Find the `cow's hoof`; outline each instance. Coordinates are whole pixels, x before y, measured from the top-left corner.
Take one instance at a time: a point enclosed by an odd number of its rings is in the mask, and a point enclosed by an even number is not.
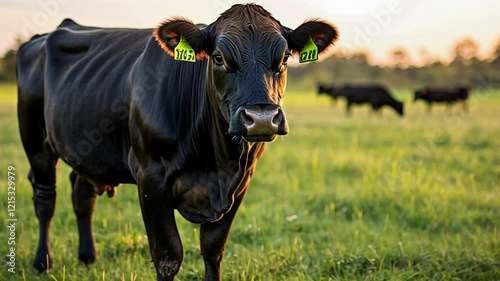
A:
[[[81,253],[80,255],[79,253],[79,260],[86,264],[87,265],[94,263],[97,259],[96,255],[94,254],[85,254]]]
[[[49,255],[41,255],[39,256],[37,255],[34,260],[33,265],[38,271],[40,273],[48,271],[49,269],[53,267],[53,260],[51,256]]]
[[[88,265],[95,262],[96,261],[98,256],[93,236],[91,232],[86,232],[88,233],[82,232],[84,233],[80,233],[80,244],[78,250],[78,256],[79,260],[83,262],[86,265]]]

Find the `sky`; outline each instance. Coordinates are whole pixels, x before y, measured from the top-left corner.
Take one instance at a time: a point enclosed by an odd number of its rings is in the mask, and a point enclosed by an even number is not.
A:
[[[450,60],[452,47],[457,40],[470,37],[480,45],[480,55],[484,58],[492,53],[494,47],[500,40],[500,1],[495,0],[310,0],[254,0],[253,2],[261,5],[284,25],[293,29],[309,18],[322,18],[336,25],[340,32],[340,39],[336,45],[335,50],[344,52],[369,51],[370,61],[379,64],[390,64],[390,51],[402,47],[408,50],[413,63],[418,64],[425,59],[439,59],[446,62]],[[182,16],[190,19],[196,23],[211,23],[224,11],[236,3],[247,3],[247,1],[229,0],[44,0],[0,0],[0,55],[15,44],[16,38],[29,39],[33,34],[50,32],[65,18],[70,18],[83,25],[106,27],[120,27],[149,28],[154,27],[164,20],[173,16]]]

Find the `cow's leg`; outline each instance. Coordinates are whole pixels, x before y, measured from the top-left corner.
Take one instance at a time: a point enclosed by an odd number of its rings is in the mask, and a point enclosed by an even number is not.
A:
[[[451,102],[447,102],[447,110],[448,112],[452,112],[453,103]]]
[[[243,194],[236,198],[230,211],[224,215],[221,219],[215,222],[202,224],[200,227],[200,238],[201,252],[204,260],[205,268],[205,281],[217,281],[221,280],[221,264],[224,254],[226,241],[228,237],[233,220],[240,205],[245,194]]]
[[[58,160],[57,156],[46,141],[45,125],[43,121],[43,108],[40,104],[36,104],[31,107],[24,101],[20,91],[18,107],[18,119],[22,143],[31,167],[28,178],[33,188],[33,200],[35,212],[39,222],[39,237],[38,248],[34,259],[33,266],[41,272],[47,270],[52,267],[53,263],[49,242],[49,232],[51,220],[55,211],[56,195],[56,167]]]
[[[93,185],[82,177],[78,176],[75,172],[71,172],[70,177],[72,185],[72,199],[74,211],[76,215],[79,235],[79,259],[86,264],[94,262],[97,258],[97,254],[93,232],[93,214],[95,205],[97,198]]]
[[[57,159],[52,153],[44,151],[34,155],[32,154],[28,154],[28,158],[30,161],[31,169],[28,176],[33,188],[33,198],[35,213],[39,221],[39,239],[38,246],[33,265],[40,272],[47,270],[52,267],[53,263],[49,240],[49,233],[51,220],[54,214],[56,201],[55,170]]]
[[[381,105],[375,104],[372,103],[371,106],[371,113],[373,113],[375,115],[380,115],[381,113]]]
[[[463,100],[463,110],[466,112],[470,111],[469,110],[468,105],[466,101],[467,100]]]
[[[53,260],[49,240],[50,223],[55,211],[56,196],[55,175],[55,162],[54,164],[43,167],[32,164],[28,178],[31,182],[33,189],[33,201],[36,215],[39,221],[39,240],[36,254],[33,263],[33,265],[40,273],[49,269],[53,266]]]
[[[157,273],[157,281],[172,281],[179,270],[183,256],[183,250],[174,215],[173,201],[171,191],[166,189],[163,175],[165,174],[158,169],[151,167],[147,169],[140,169],[137,175],[138,190],[143,218],[148,238],[151,254]]]
[[[351,109],[352,103],[348,101],[347,100],[346,107],[346,115],[349,116],[351,115]]]

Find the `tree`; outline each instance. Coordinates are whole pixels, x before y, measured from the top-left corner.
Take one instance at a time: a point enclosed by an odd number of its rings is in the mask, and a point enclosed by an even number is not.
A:
[[[429,52],[428,50],[422,47],[418,50],[422,65],[425,66],[431,65],[436,61]]]
[[[11,81],[15,80],[16,62],[16,58],[17,50],[11,49],[5,53],[3,58],[2,59],[2,76],[3,76],[5,80]]]
[[[393,62],[394,67],[401,69],[404,69],[409,67],[410,63],[410,57],[408,51],[402,47],[399,47],[391,51],[390,55]]]
[[[500,58],[500,39],[498,39],[496,45],[494,47],[492,54],[492,60],[495,60]]]
[[[474,60],[477,56],[479,48],[477,43],[470,37],[467,37],[458,41],[457,41],[453,47],[454,58],[451,65],[454,66],[455,72],[455,79],[458,81],[466,81],[467,72],[467,68],[471,66]]]
[[[477,57],[478,52],[479,48],[478,44],[471,38],[467,37],[456,42],[453,48],[454,58],[454,62],[457,62],[466,65],[470,64],[472,59]]]
[[[4,54],[0,61],[0,80],[11,81],[15,81],[16,75],[16,59],[17,51],[20,46],[22,42],[20,38],[17,38],[16,41],[15,45]]]
[[[354,63],[358,65],[368,65],[368,54],[362,51],[361,51],[353,53],[350,57],[350,60]]]

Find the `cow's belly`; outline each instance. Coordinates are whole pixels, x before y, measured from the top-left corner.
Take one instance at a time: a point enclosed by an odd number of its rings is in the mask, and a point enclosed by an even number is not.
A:
[[[122,183],[136,183],[130,171],[127,163],[118,156],[122,154],[122,152],[114,146],[104,145],[98,149],[96,148],[88,154],[86,150],[81,150],[78,149],[78,143],[65,143],[57,142],[58,147],[59,146],[67,144],[67,147],[57,149],[58,156],[76,172],[87,179],[94,184],[95,187],[100,187],[108,185],[112,186],[116,186]],[[109,155],[114,152],[117,155]],[[84,151],[84,155],[80,153]]]
[[[69,165],[80,175],[86,178],[96,185],[110,185],[115,186],[121,183],[135,183],[128,166],[128,155],[130,148],[126,119],[121,120],[118,116],[102,110],[98,110],[94,107],[57,107],[61,102],[52,98],[53,103],[46,105],[45,118],[48,141],[57,156]]]

